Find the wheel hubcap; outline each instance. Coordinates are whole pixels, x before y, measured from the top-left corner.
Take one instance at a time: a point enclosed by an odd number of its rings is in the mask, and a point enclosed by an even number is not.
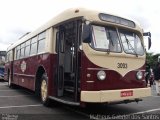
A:
[[[41,96],[43,101],[45,101],[47,97],[47,84],[45,80],[42,80],[41,89]]]

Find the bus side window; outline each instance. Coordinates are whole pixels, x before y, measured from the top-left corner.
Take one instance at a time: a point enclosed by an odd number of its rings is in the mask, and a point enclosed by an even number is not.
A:
[[[10,50],[7,54],[7,62],[9,62],[9,60]]]
[[[30,53],[30,41],[29,39],[26,43],[25,50],[25,57],[28,57]]]
[[[33,38],[32,37],[31,44],[31,48],[30,55],[35,55],[37,52],[37,36]]]
[[[20,52],[21,50],[20,54],[20,58],[24,58],[24,54],[25,50],[24,52],[25,48],[25,43],[23,43],[22,45],[21,43],[21,47]]]
[[[45,48],[45,44],[46,32],[41,33],[38,37],[38,53],[40,53],[44,52]]]
[[[17,46],[16,51],[16,59],[19,59],[20,55],[20,46]]]

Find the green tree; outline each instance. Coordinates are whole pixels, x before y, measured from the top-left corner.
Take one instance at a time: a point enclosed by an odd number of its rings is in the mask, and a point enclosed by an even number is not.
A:
[[[158,56],[160,56],[160,54],[155,54],[155,55],[152,53],[146,53],[146,61],[151,67],[155,67],[156,63],[157,65],[158,60]]]
[[[154,62],[153,55],[153,53],[146,53],[146,62],[151,66],[153,66]]]

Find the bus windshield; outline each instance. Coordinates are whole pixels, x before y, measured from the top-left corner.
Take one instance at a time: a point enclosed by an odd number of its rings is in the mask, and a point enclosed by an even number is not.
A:
[[[117,32],[115,28],[106,27],[98,26],[93,25],[92,28],[93,30],[92,35],[93,41],[92,39],[91,46],[95,49],[104,51],[108,50],[107,51],[117,52],[121,52],[121,48]]]
[[[126,53],[131,54],[143,55],[144,53],[144,49],[141,42],[140,38],[135,33],[131,32],[120,31],[120,35],[122,42],[124,50]]]
[[[120,37],[118,37],[118,33],[116,29],[117,28],[105,27],[92,25],[92,38],[91,47],[96,50],[101,51],[119,52],[123,51],[121,46],[122,46],[125,53],[129,54],[142,55],[144,54],[144,49],[142,45],[141,41],[137,34],[136,34],[133,32],[124,31],[120,30],[119,33]],[[121,43],[120,41],[121,39]],[[122,45],[121,44],[122,42]]]

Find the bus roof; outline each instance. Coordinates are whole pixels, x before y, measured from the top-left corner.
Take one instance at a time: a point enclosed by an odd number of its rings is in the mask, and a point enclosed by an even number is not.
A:
[[[21,38],[15,43],[8,47],[7,51],[8,51],[14,48],[20,44],[24,42],[33,37],[49,28],[57,25],[67,20],[80,17],[84,17],[86,19],[90,21],[96,21],[103,22],[105,21],[100,20],[99,15],[100,13],[109,14],[107,13],[102,11],[90,10],[85,8],[81,8],[75,9],[72,8],[72,9],[65,10],[65,11],[51,19],[51,20],[36,30],[28,34]],[[135,30],[142,31],[141,27],[134,21],[135,25],[134,31]],[[134,20],[127,19],[123,17],[116,15],[113,16],[117,16],[123,18],[127,20],[133,21]],[[106,21],[104,22],[107,23],[114,24]],[[125,27],[121,25],[120,25],[118,26]],[[114,15],[112,14],[108,13],[110,14],[108,15]]]

